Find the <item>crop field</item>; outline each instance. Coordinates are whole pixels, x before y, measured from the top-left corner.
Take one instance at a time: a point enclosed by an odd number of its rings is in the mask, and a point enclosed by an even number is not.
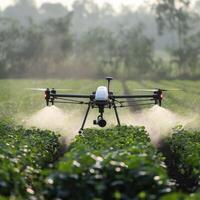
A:
[[[80,127],[86,107],[73,105],[56,105],[45,109],[44,93],[30,91],[29,88],[42,88],[51,87],[71,89],[67,93],[91,94],[100,85],[105,85],[106,81],[84,80],[51,80],[0,80],[0,200],[21,200],[26,199],[35,200],[58,200],[62,199],[77,200],[101,200],[106,199],[121,200],[200,200],[200,131],[199,127],[200,117],[200,92],[199,87],[200,81],[179,80],[169,81],[128,81],[124,82],[112,81],[111,90],[117,94],[127,93],[131,94],[140,93],[134,89],[151,88],[181,89],[164,93],[163,108],[156,106],[149,106],[139,109],[120,108],[119,112],[122,124],[121,128],[117,126],[114,114],[111,110],[106,112],[105,116],[109,123],[106,129],[95,128],[92,124],[92,120],[96,118],[98,112],[94,109],[90,114],[86,128],[81,136],[76,134]]]

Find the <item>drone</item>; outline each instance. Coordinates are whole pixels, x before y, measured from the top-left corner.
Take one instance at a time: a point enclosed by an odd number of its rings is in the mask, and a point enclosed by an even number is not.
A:
[[[118,108],[128,107],[137,105],[141,106],[148,105],[152,105],[156,104],[160,106],[162,105],[163,96],[163,92],[169,90],[163,89],[138,89],[138,91],[149,92],[153,92],[150,94],[124,95],[115,95],[110,89],[110,84],[113,79],[112,77],[106,77],[107,82],[107,86],[99,86],[95,91],[88,95],[82,94],[61,94],[63,93],[58,94],[56,89],[52,88],[43,89],[33,88],[31,89],[34,90],[44,91],[46,104],[48,106],[53,105],[56,103],[63,103],[74,104],[87,105],[87,109],[79,132],[80,134],[83,132],[84,128],[90,109],[98,108],[99,114],[93,122],[94,125],[98,125],[100,127],[104,127],[108,124],[104,118],[104,109],[114,109],[115,114],[118,126],[122,126],[121,125],[118,113]],[[171,89],[174,90],[176,89]]]

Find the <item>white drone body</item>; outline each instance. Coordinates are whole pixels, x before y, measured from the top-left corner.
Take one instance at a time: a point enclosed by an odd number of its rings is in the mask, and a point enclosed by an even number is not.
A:
[[[97,88],[95,95],[95,101],[107,101],[109,96],[107,87],[103,86],[101,86]]]

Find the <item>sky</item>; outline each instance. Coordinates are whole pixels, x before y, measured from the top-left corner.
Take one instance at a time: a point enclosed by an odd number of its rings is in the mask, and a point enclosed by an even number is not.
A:
[[[97,2],[99,6],[101,6],[105,3],[109,3],[117,10],[119,10],[121,4],[126,5],[127,5],[133,8],[137,8],[143,4],[148,2],[152,2],[155,0],[95,0],[96,4]],[[35,0],[37,6],[39,6],[44,3],[46,2],[55,3],[61,3],[66,6],[70,7],[73,3],[75,0],[42,0]],[[0,7],[1,9],[5,9],[8,6],[13,4],[14,2],[14,0],[0,0]]]
[[[147,3],[150,4],[156,1],[154,0],[93,0],[100,6],[101,6],[105,3],[109,3],[114,7],[116,11],[119,11],[120,9],[120,7],[123,3],[123,5],[127,5],[132,8],[135,9]],[[42,4],[46,2],[55,3],[62,3],[64,5],[69,7],[69,9],[75,0],[35,0],[36,4],[38,7]],[[14,0],[0,0],[0,9],[4,9],[8,6],[13,4],[16,1]],[[198,0],[191,0],[191,1],[194,6],[194,3]]]

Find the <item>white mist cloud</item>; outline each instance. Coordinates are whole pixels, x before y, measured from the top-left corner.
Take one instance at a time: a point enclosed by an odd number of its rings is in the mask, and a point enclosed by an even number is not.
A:
[[[168,109],[167,109],[156,105],[149,109],[145,109],[135,113],[136,114],[132,113],[131,115],[123,117],[127,124],[134,125],[145,126],[146,129],[149,134],[153,144],[158,144],[160,140],[161,139],[166,136],[170,133],[171,129],[178,125],[186,126],[194,122],[198,117],[198,115],[193,113],[192,115],[183,116],[179,115],[174,112],[173,112]]]
[[[167,109],[158,106],[154,106],[149,109],[145,109],[135,113],[132,113],[128,111],[120,114],[121,123],[125,125],[141,126],[145,126],[145,127],[150,136],[152,141],[155,145],[159,143],[160,139],[161,139],[170,133],[171,129],[177,125],[181,125],[185,126],[191,123],[196,120],[197,116],[193,114],[192,116],[181,116]],[[25,125],[29,127],[36,127],[42,129],[46,129],[58,132],[65,138],[68,144],[78,133],[80,127],[83,120],[83,114],[80,110],[76,110],[67,112],[68,111],[63,111],[59,108],[55,106],[46,107],[37,112],[25,120]],[[92,122],[99,113],[94,111],[90,113],[85,127],[95,127]],[[109,113],[104,116],[108,123],[108,126],[112,124],[116,124],[115,114],[113,110],[113,113]]]
[[[25,126],[30,127],[34,127],[42,129],[46,129],[54,131],[59,133],[64,137],[66,137],[66,140],[69,141],[77,134],[80,127],[80,122],[82,119],[81,113],[79,111],[75,111],[65,112],[63,111],[59,108],[55,106],[50,106],[52,107],[46,107],[37,112],[23,121],[25,121]]]

